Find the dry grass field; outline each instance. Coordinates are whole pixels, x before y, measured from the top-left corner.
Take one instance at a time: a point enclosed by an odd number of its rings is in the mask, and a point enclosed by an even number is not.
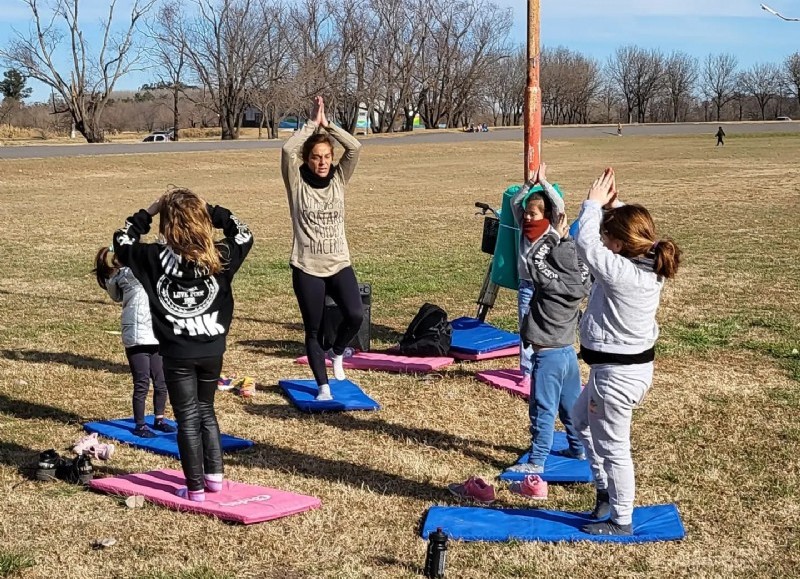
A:
[[[513,365],[514,359],[451,366],[440,379],[351,371],[351,376],[384,407],[378,412],[310,416],[297,412],[278,391],[278,378],[311,375],[292,360],[302,353],[302,333],[288,266],[290,227],[277,150],[262,152],[198,153],[40,160],[0,161],[0,503],[0,576],[185,578],[270,577],[410,578],[419,576],[425,548],[417,529],[429,505],[454,503],[445,486],[473,474],[494,478],[528,443],[526,402],[486,387],[472,378],[475,370]],[[662,330],[653,389],[634,417],[633,444],[638,480],[637,504],[677,502],[688,533],[683,542],[642,545],[451,543],[448,577],[791,577],[800,575],[800,266],[800,138],[777,135],[731,138],[724,149],[714,149],[709,137],[607,138],[543,143],[551,179],[563,185],[570,217],[575,216],[590,182],[609,163],[616,168],[622,197],[649,207],[661,232],[677,239],[686,253],[682,269],[663,297],[659,318]],[[157,196],[170,184],[187,186],[234,211],[253,227],[257,244],[234,284],[238,302],[223,370],[256,377],[260,391],[250,400],[219,392],[218,414],[223,431],[255,440],[253,449],[225,457],[229,478],[315,495],[324,503],[320,510],[246,528],[151,506],[128,510],[120,500],[59,482],[32,481],[37,452],[50,447],[66,450],[81,433],[81,422],[130,415],[131,382],[118,334],[120,312],[89,274],[94,254],[125,217]],[[359,279],[373,283],[373,349],[394,344],[422,302],[438,303],[454,317],[472,314],[487,257],[479,252],[481,221],[473,216],[476,199],[498,204],[503,190],[520,179],[521,143],[468,143],[432,146],[366,146],[348,194],[348,236]],[[179,467],[176,461],[120,445],[110,464],[94,463],[100,475]],[[593,504],[590,485],[553,486],[547,508],[581,510]],[[489,321],[514,329],[516,294],[504,289]],[[523,507],[525,502],[502,489],[498,504]],[[118,539],[115,546],[95,552],[91,542],[104,536]]]

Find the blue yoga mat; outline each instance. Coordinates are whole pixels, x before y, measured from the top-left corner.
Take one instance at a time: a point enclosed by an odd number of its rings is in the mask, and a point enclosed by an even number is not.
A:
[[[288,379],[279,381],[279,385],[292,402],[302,411],[309,412],[321,412],[359,410],[377,410],[381,406],[361,390],[359,386],[349,380],[331,380],[329,384],[333,398],[329,401],[318,401],[314,399],[318,392],[318,388],[314,380],[304,379]]]
[[[422,537],[427,539],[428,535],[439,527],[452,539],[464,541],[481,541],[502,542],[511,540],[548,542],[579,541],[638,543],[679,540],[685,538],[685,531],[677,507],[673,504],[636,507],[633,513],[633,536],[603,536],[589,535],[580,531],[581,526],[596,521],[590,518],[588,513],[578,513],[537,509],[496,509],[479,507],[459,506],[450,507],[434,506],[429,509],[422,530]]]
[[[555,431],[550,454],[545,458],[545,472],[539,475],[543,480],[550,482],[592,482],[593,478],[588,460],[579,460],[558,456],[553,452],[569,448],[565,432]],[[498,478],[505,481],[520,481],[524,479],[525,473],[504,471]],[[527,463],[530,452],[526,452],[519,459],[516,464]]]
[[[502,330],[479,320],[467,317],[463,317],[452,321],[452,333],[451,350],[472,354],[478,354],[515,346],[519,344],[520,338],[518,334]]]
[[[85,423],[83,428],[90,433],[95,432],[102,436],[120,441],[132,446],[158,454],[179,458],[179,453],[177,441],[177,433],[164,433],[157,431],[152,431],[157,435],[153,438],[143,438],[133,434],[135,423],[133,417],[121,419]],[[233,452],[245,449],[254,445],[253,441],[224,434],[221,435],[222,452]],[[151,415],[146,417],[146,422],[152,427],[155,418]],[[164,419],[173,426],[178,427],[174,421]]]

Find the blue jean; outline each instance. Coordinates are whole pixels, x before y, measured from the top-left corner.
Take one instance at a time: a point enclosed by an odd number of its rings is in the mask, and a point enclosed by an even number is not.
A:
[[[533,297],[534,287],[531,281],[520,279],[518,289],[518,320],[520,333],[522,333],[523,323],[530,310],[530,305]],[[520,370],[523,376],[531,375],[533,350],[532,346],[525,347],[520,339]]]
[[[556,413],[565,428],[570,449],[578,453],[583,453],[583,446],[572,418],[572,410],[581,392],[581,383],[576,351],[572,345],[559,348],[541,349],[533,354],[533,364],[532,393],[529,404],[529,414],[531,422],[532,447],[529,462],[543,466],[552,445]]]

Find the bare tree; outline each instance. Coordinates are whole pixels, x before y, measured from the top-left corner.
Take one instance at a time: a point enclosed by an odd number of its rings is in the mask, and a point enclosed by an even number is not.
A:
[[[800,104],[800,52],[796,52],[787,58],[785,65],[788,79],[798,103]]]
[[[742,73],[740,78],[743,89],[754,98],[759,108],[762,120],[766,120],[766,108],[768,104],[776,95],[780,82],[780,71],[776,65],[772,63],[758,63]]]
[[[701,78],[703,94],[714,104],[716,111],[716,121],[720,120],[722,108],[733,99],[737,81],[737,74],[738,60],[734,55],[726,53],[708,55],[703,65]]]
[[[633,121],[633,111],[637,110],[637,122],[645,122],[648,106],[661,88],[663,80],[664,62],[663,54],[656,49],[650,50],[643,49],[637,46],[629,45],[617,49],[615,53],[609,59],[607,66],[608,74],[616,83],[626,103],[629,123]]]
[[[186,72],[187,46],[184,27],[180,26],[181,14],[181,5],[174,0],[169,0],[159,7],[156,19],[148,24],[148,36],[154,41],[150,53],[159,74],[160,85],[169,88],[172,98],[172,121],[173,133],[172,137],[175,141],[179,141],[180,117],[180,97],[186,86],[184,82],[184,76]]]
[[[596,95],[601,84],[600,68],[597,61],[563,47],[552,49],[543,49],[541,56],[541,82],[543,117],[544,122],[549,118],[551,123],[582,123],[588,120],[590,102]]]
[[[418,68],[418,97],[420,113],[427,127],[436,129],[444,120],[448,126],[457,126],[472,91],[479,79],[493,70],[497,63],[511,52],[505,43],[512,24],[510,10],[503,10],[482,0],[462,0],[455,2],[436,0],[432,4],[429,18],[423,25],[429,27]]]
[[[188,7],[179,0],[175,7],[183,17],[168,24],[167,32],[185,40],[185,51],[188,66],[208,93],[208,104],[219,117],[222,140],[238,139],[241,121],[246,102],[247,82],[257,64],[261,61],[266,40],[263,32],[267,27],[264,19],[263,0],[188,0]]]
[[[491,104],[491,108],[494,119],[494,124],[506,126],[520,124],[521,119],[524,112],[524,96],[526,85],[526,71],[527,51],[525,45],[519,45],[513,52],[510,57],[501,61],[495,68],[491,79],[487,79],[487,90]]]
[[[367,84],[369,91],[367,103],[369,117],[373,122],[373,131],[378,132],[391,131],[395,126],[396,119],[403,114],[403,130],[412,130],[414,116],[418,111],[414,97],[415,91],[415,73],[428,32],[427,27],[418,24],[427,20],[429,7],[426,0],[371,0],[370,5],[375,16],[374,31],[380,31],[380,42],[374,44],[368,64],[368,73],[370,80]]]
[[[262,132],[265,125],[269,127],[270,138],[278,138],[279,117],[285,110],[291,107],[292,92],[291,87],[292,82],[290,52],[290,40],[286,32],[291,29],[287,26],[288,9],[281,2],[266,4],[263,9],[267,12],[264,21],[267,27],[263,32],[265,39],[263,57],[253,70],[249,83],[248,94],[249,104],[258,108],[261,114],[258,130],[258,139],[262,138]]]
[[[156,0],[133,0],[125,29],[119,33],[115,32],[114,24],[116,0],[109,0],[105,19],[101,21],[102,31],[99,52],[92,53],[82,30],[79,16],[80,0],[55,0],[47,5],[39,0],[21,0],[29,7],[32,17],[31,28],[27,34],[18,33],[6,48],[0,49],[0,56],[12,65],[22,70],[24,74],[49,86],[60,96],[64,104],[64,111],[69,113],[77,130],[91,143],[104,142],[102,115],[117,81],[129,72],[139,59],[135,43],[135,33],[140,19],[146,15]],[[65,52],[71,56],[69,65],[62,65],[58,59]]]
[[[697,59],[683,52],[677,51],[668,56],[665,66],[665,88],[670,101],[673,122],[679,122],[681,111],[686,105],[694,89],[698,76],[698,63]]]

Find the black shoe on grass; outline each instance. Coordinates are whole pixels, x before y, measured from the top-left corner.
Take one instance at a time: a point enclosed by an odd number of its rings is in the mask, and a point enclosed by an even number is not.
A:
[[[35,476],[36,480],[45,481],[49,481],[56,480],[56,473],[59,462],[63,460],[57,452],[53,449],[50,449],[40,453]]]

